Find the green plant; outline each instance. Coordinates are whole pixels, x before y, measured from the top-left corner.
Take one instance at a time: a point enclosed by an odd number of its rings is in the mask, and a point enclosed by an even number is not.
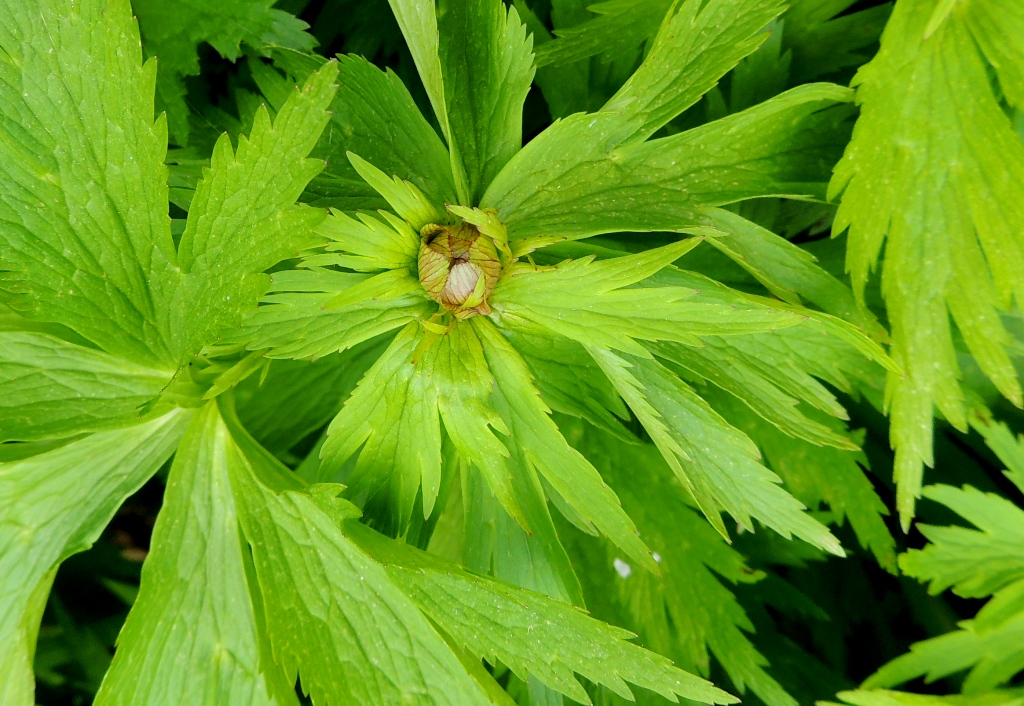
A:
[[[396,25],[372,22],[345,2],[190,1],[0,0],[0,201],[0,703],[33,704],[33,680],[62,684],[77,659],[76,695],[99,704],[522,703],[737,700],[708,681],[773,706],[807,702],[853,686],[838,654],[852,620],[833,612],[833,633],[798,645],[789,623],[822,621],[837,558],[864,549],[849,570],[866,583],[899,571],[887,507],[864,468],[895,465],[900,521],[908,529],[933,440],[932,403],[962,432],[969,418],[1021,484],[1020,444],[987,411],[1001,404],[976,369],[1016,404],[1018,202],[1024,187],[1019,137],[1011,129],[1024,59],[1018,9],[999,0],[901,0],[853,90],[837,85],[868,59],[891,7],[849,11],[851,1],[617,0],[590,8],[565,0],[507,7],[498,0],[391,0]],[[903,573],[991,603],[960,632],[926,641],[841,698],[858,706],[931,698],[878,690],[927,672],[940,677],[971,667],[963,692],[1008,703],[1020,656],[1000,651],[1017,636],[1020,511],[1009,500],[939,485],[924,492],[986,531],[923,529],[934,545],[901,555]],[[104,626],[79,624],[55,581],[63,561],[95,544],[121,505],[156,475],[166,484],[137,590],[107,565],[99,581],[130,608],[111,659]],[[354,54],[330,60],[311,51],[343,34],[345,46],[383,48],[403,77]],[[798,245],[778,234],[821,233],[848,234],[853,290],[831,266],[844,241]],[[892,404],[895,459],[876,444],[878,411]],[[881,303],[865,283],[887,232]],[[945,307],[964,335],[962,394]],[[992,470],[975,460],[963,480],[991,482]],[[967,118],[987,128],[981,137],[958,127]],[[545,106],[529,103],[535,78]],[[923,134],[932,147],[905,149]]]

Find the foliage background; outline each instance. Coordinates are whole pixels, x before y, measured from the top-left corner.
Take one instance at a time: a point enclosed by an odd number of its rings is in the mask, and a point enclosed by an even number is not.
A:
[[[984,603],[983,595],[930,594],[923,583],[895,571],[894,554],[923,549],[928,541],[918,525],[963,524],[956,514],[936,502],[921,502],[915,523],[904,533],[895,514],[884,518],[895,544],[862,551],[849,523],[834,530],[852,555],[844,560],[764,532],[738,536],[735,545],[747,564],[732,578],[727,567],[716,567],[757,630],[749,639],[772,662],[768,673],[801,704],[834,699],[837,692],[854,688],[887,662],[907,653],[913,643],[954,631],[959,621],[973,618]],[[384,0],[280,0],[270,12],[268,2],[231,1],[256,8],[248,18],[222,21],[196,6],[152,0],[139,0],[132,5],[139,18],[146,53],[159,55],[158,109],[167,109],[173,148],[168,159],[182,194],[193,186],[219,132],[248,132],[264,93],[261,79],[270,45],[317,51],[325,56],[354,52],[394,71],[409,88],[425,115],[432,114],[408,49]],[[36,653],[39,704],[89,704],[110,662],[114,641],[137,592],[140,570],[163,494],[164,469],[125,504],[95,546],[61,565],[46,611]],[[517,7],[534,34],[540,68],[526,101],[523,139],[529,140],[558,118],[580,109],[600,107],[636,65],[643,41],[666,8],[664,3],[617,0],[602,4],[601,14],[588,13],[581,3],[540,0]],[[877,40],[892,11],[892,3],[794,0],[770,39],[693,108],[664,129],[667,133],[735,112],[808,80],[827,80],[846,85],[878,49]],[[977,430],[937,418],[934,431],[934,469],[928,472],[928,484],[968,485],[1021,503],[1021,491],[1002,472],[1009,462],[999,459]],[[849,236],[829,237],[836,207],[767,200],[743,204],[738,211],[815,255],[825,269],[845,282],[844,259]],[[885,507],[897,509],[897,492],[889,471],[896,465],[888,421],[871,400],[839,394],[850,415],[849,428],[862,431],[863,455],[859,459]],[[996,391],[962,339],[955,340],[968,397],[982,400],[1014,432],[1024,431],[1020,410]],[[329,417],[304,432],[298,443],[270,438],[265,443],[290,465],[297,465],[312,448]],[[697,270],[741,287],[750,277],[705,246]],[[656,511],[658,497],[628,496],[628,483],[614,484],[615,469],[602,469],[634,518]],[[922,694],[957,694],[962,689],[962,673],[929,683],[917,678],[902,688]],[[556,44],[570,52],[572,38],[595,42],[589,67],[559,64]],[[540,40],[556,24],[566,27],[587,18],[593,25],[547,45]],[[356,382],[348,372],[323,365],[324,385],[348,389]],[[876,279],[868,284],[865,299],[882,322],[889,322]],[[1010,330],[1011,365],[1020,366],[1020,326]],[[709,660],[710,678],[717,684],[731,684],[718,661]],[[598,590],[588,595],[596,614],[615,621],[614,606],[602,613]],[[1023,135],[1022,114],[1004,99],[1002,105]],[[595,548],[580,534],[579,556],[594,557]],[[766,574],[758,583],[744,583],[744,572]],[[813,30],[836,16],[830,31]],[[816,40],[799,42],[801,27]],[[238,399],[255,392],[242,386]],[[749,691],[744,702],[759,701]],[[697,536],[699,526],[683,528]]]

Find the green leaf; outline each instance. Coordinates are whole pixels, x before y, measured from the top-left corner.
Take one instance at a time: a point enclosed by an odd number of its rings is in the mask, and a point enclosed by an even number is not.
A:
[[[95,434],[47,452],[18,461],[0,464],[0,658],[0,693],[6,706],[30,706],[33,702],[32,657],[42,611],[56,569],[65,558],[91,547],[123,501],[142,486],[172,453],[190,416],[188,412],[178,410],[145,424]]]
[[[310,434],[327,424],[340,410],[343,401],[373,363],[384,351],[387,341],[373,339],[340,354],[332,354],[311,362],[300,360],[273,360],[264,380],[252,375],[236,389],[235,394],[238,415],[245,427],[264,447],[275,453],[282,453],[297,445]]]
[[[422,337],[420,326],[410,322],[399,334],[361,380],[327,431],[328,436],[321,452],[320,479],[331,480],[349,458],[359,452],[355,467],[345,481],[350,488],[349,496],[361,505],[383,488],[390,498],[389,508],[399,533],[408,526],[421,482],[425,515],[432,506],[441,482],[441,431],[438,404],[439,389],[431,375],[431,364],[425,360],[413,361],[414,352]]]
[[[341,212],[333,211],[317,231],[331,241],[326,248],[328,252],[341,251],[336,255],[313,259],[307,258],[305,265],[314,264],[322,266],[328,263],[361,272],[397,269],[412,271],[416,269],[420,237],[406,222],[385,211],[379,217],[363,212],[356,213],[357,220]]]
[[[450,131],[450,143],[455,144],[451,158],[462,162],[453,168],[465,175],[467,194],[460,194],[462,206],[476,205],[493,178],[521,147],[523,106],[534,76],[532,47],[533,43],[514,8],[506,9],[501,0],[441,0],[438,7],[439,52],[441,62]]]
[[[695,102],[744,57],[752,53],[769,36],[764,31],[765,26],[785,8],[780,0],[711,0],[707,2],[685,0],[674,15],[663,22],[642,65],[607,103],[601,112],[619,113],[623,123],[629,124],[631,140],[644,141]]]
[[[809,84],[791,90],[760,105],[683,133],[644,142],[630,141],[640,118],[624,128],[621,112],[604,111],[572,116],[555,124],[533,139],[497,176],[482,199],[481,206],[496,208],[512,239],[557,234],[573,240],[616,231],[681,230],[701,223],[705,209],[759,196],[783,195],[800,196],[823,194],[823,182],[844,141],[844,109],[827,109],[836,103],[850,100],[850,90],[829,84]]]
[[[356,172],[385,199],[400,217],[406,221],[417,231],[427,224],[445,221],[445,212],[430,200],[411,182],[403,179],[396,175],[389,177],[382,171],[359,156],[351,152],[346,155]]]
[[[741,694],[748,688],[769,706],[795,706],[795,701],[765,669],[769,662],[751,642],[752,622],[726,584],[757,582],[764,574],[748,567],[743,557],[724,542],[714,529],[691,508],[692,501],[675,479],[672,472],[653,445],[624,444],[613,437],[583,427],[577,445],[596,459],[601,471],[617,491],[629,513],[636,518],[640,531],[656,552],[661,576],[627,570],[612,547],[595,547],[595,543],[579,541],[573,545],[573,557],[582,564],[592,593],[600,592],[593,610],[600,617],[599,606],[612,602],[616,613],[627,617],[623,624],[637,632],[646,647],[674,659],[680,667],[707,677],[712,654]]]
[[[345,524],[345,533],[388,571],[388,576],[445,632],[476,657],[507,666],[524,681],[531,675],[581,704],[591,703],[587,693],[573,675],[573,671],[593,682],[605,685],[624,698],[633,698],[626,681],[649,689],[674,702],[680,696],[705,703],[736,703],[735,698],[700,679],[672,667],[668,660],[625,641],[633,636],[627,631],[597,621],[579,610],[560,601],[471,574],[456,565],[387,538],[354,521]]]
[[[593,255],[561,263],[555,268],[535,268],[522,265],[499,282],[489,302],[501,318],[514,325],[518,321],[526,321],[584,344],[610,348],[643,356],[650,356],[635,339],[675,341],[699,346],[697,337],[703,335],[748,333],[782,328],[798,323],[802,317],[792,312],[776,310],[766,306],[749,304],[740,309],[735,303],[728,305],[686,301],[698,291],[681,287],[630,287],[664,268],[701,242],[696,237],[638,254],[595,261]],[[574,305],[568,309],[566,301],[572,301]]]
[[[880,565],[891,573],[897,574],[895,542],[882,518],[890,513],[862,468],[868,468],[868,459],[857,447],[857,440],[864,435],[847,432],[841,422],[807,409],[807,414],[834,434],[847,439],[847,448],[826,447],[810,443],[806,440],[790,438],[752,414],[750,408],[742,408],[733,401],[705,395],[717,410],[735,426],[749,435],[763,452],[768,467],[778,473],[791,493],[810,508],[817,510],[822,503],[827,504],[836,525],[842,525],[847,517],[861,546],[871,551]]]
[[[1024,697],[1017,691],[993,692],[975,695],[950,695],[946,696],[915,694],[879,689],[862,689],[864,690],[840,692],[838,696],[843,702],[856,706],[1021,706],[1024,702]],[[818,702],[824,706],[833,706],[825,702]]]
[[[980,433],[989,447],[1005,465],[1007,469],[1004,473],[1014,484],[1024,492],[1024,438],[1019,434],[1015,436],[1005,424],[994,420],[988,411],[974,409],[969,420],[973,429]]]
[[[275,358],[312,359],[348,349],[374,337],[404,326],[411,321],[429,317],[437,308],[420,288],[412,291],[403,286],[392,296],[374,296],[329,309],[325,308],[329,302],[368,279],[365,275],[334,272],[326,270],[286,270],[272,274],[271,289],[260,307],[245,318],[237,339],[255,350],[269,349],[268,356]]]
[[[76,345],[43,333],[0,332],[0,440],[32,441],[124,426],[139,422],[140,406],[159,395],[172,374],[136,365],[95,350]]]
[[[187,224],[180,242],[178,263],[184,275],[184,293],[174,314],[176,337],[185,355],[194,353],[221,328],[239,321],[244,310],[254,307],[269,282],[262,272],[280,261],[298,255],[299,250],[311,242],[312,229],[323,220],[323,212],[295,203],[311,178],[324,167],[321,161],[307,158],[328,120],[327,109],[334,95],[337,66],[330,62],[293,92],[272,122],[265,107],[258,110],[250,137],[239,136],[237,150],[233,150],[229,136],[223,135],[216,144],[210,168],[198,185],[191,204]],[[205,303],[197,312],[197,302]]]
[[[300,673],[303,687],[316,705],[340,703],[400,703],[404,699],[426,704],[486,703],[486,696],[426,619],[389,579],[384,569],[375,563],[343,534],[337,520],[359,514],[348,502],[335,498],[340,486],[312,486],[310,495],[290,490],[275,491],[263,484],[254,472],[266,474],[249,464],[267,465],[248,455],[228,465],[240,521],[252,552],[273,656],[290,680]]]
[[[63,323],[104,350],[143,365],[164,368],[178,365],[161,322],[161,306],[173,291],[175,254],[167,211],[166,169],[163,164],[167,141],[165,119],[152,120],[156,62],[142,66],[138,35],[127,0],[84,0],[73,7],[55,0],[31,3],[7,0],[0,4],[0,15],[6,18],[0,31],[0,263],[0,290],[5,301],[33,320]]]
[[[291,687],[274,694],[260,670],[256,619],[248,588],[236,514],[228,474],[229,448],[234,445],[217,409],[217,402],[210,402],[194,418],[175,456],[151,542],[152,548],[144,564],[139,595],[120,634],[113,663],[96,698],[97,706],[163,701],[178,704],[298,704]]]
[[[850,143],[830,185],[831,196],[843,194],[833,233],[849,232],[847,266],[859,298],[885,244],[881,281],[892,329],[894,359],[905,370],[905,377],[890,376],[889,391],[899,511],[904,530],[909,525],[920,490],[923,466],[932,464],[932,415],[935,407],[957,428],[966,429],[966,418],[950,324],[950,314],[982,371],[1009,400],[1022,405],[1021,387],[1006,348],[1011,341],[998,312],[1024,300],[1024,154],[1024,148],[992,92],[979,43],[1003,45],[997,34],[983,40],[974,34],[972,7],[991,3],[960,3],[927,40],[923,37],[935,3],[918,0],[898,3],[883,36],[880,54],[860,71],[854,81],[862,111]]]
[[[637,535],[635,526],[622,509],[618,499],[591,464],[580,454],[570,447],[551,418],[550,413],[533,384],[533,376],[520,355],[485,317],[474,317],[470,321],[483,344],[485,356],[495,381],[492,403],[511,432],[510,441],[545,480],[558,498],[581,520],[605,535],[638,563],[656,572],[656,565],[643,541]]]
[[[969,669],[963,688],[965,694],[982,693],[1002,685],[1024,669],[1024,510],[998,495],[983,493],[968,486],[961,489],[943,485],[925,487],[924,496],[947,506],[978,529],[917,525],[930,543],[922,550],[911,550],[899,558],[903,572],[930,583],[929,591],[936,594],[950,587],[957,595],[972,598],[994,595],[973,620],[960,621],[958,630],[911,645],[910,652],[887,663],[864,683],[865,687],[887,687],[922,676],[930,681]]]
[[[724,509],[745,529],[754,530],[752,519],[756,519],[788,539],[792,534],[821,549],[842,556],[843,551],[838,542],[827,529],[805,512],[803,504],[779,486],[780,479],[760,463],[758,450],[748,437],[721,418],[688,386],[657,362],[631,356],[621,357],[601,348],[589,347],[591,353],[648,432],[666,460],[709,520],[727,540],[728,536],[719,514]]]
[[[211,44],[224,58],[234,61],[242,54],[241,43],[261,52],[269,45],[285,46],[308,52],[316,45],[316,39],[304,32],[309,26],[287,12],[272,8],[276,0],[227,0],[213,4],[198,0],[177,0],[173,3],[156,0],[133,0],[132,8],[137,17],[147,57],[158,57],[157,93],[162,109],[167,110],[171,134],[179,145],[187,144],[190,130],[184,78],[200,75],[199,46],[203,43]]]
[[[303,200],[317,206],[327,205],[346,210],[376,207],[360,177],[347,158],[347,152],[358,154],[387,173],[396,174],[410,181],[423,192],[432,203],[455,202],[456,195],[448,151],[434,129],[423,116],[402,80],[390,70],[382,71],[361,56],[338,56],[339,87],[331,106],[331,119],[312,155],[326,161],[326,168],[311,183]],[[301,81],[326,60],[316,55],[306,55],[291,51],[276,50],[273,63]],[[268,80],[280,81],[280,76],[261,63],[255,77],[269,99],[280,91],[269,91]],[[387,122],[388,130],[381,130],[381,122]]]
[[[710,237],[707,242],[740,265],[777,297],[792,304],[800,304],[801,296],[828,313],[857,325],[876,340],[887,340],[887,335],[872,313],[856,300],[848,286],[815,264],[816,257],[781,237],[736,214],[720,209],[712,209],[705,213],[704,223],[727,233],[728,237]]]

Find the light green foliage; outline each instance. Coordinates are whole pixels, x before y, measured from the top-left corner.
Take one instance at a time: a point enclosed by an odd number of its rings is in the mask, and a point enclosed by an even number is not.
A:
[[[311,694],[314,703],[398,703],[404,698],[426,704],[483,703],[485,698],[477,683],[467,675],[452,652],[414,605],[390,582],[384,569],[359,550],[341,531],[337,520],[358,513],[348,502],[334,498],[339,486],[314,487],[312,496],[289,490],[267,488],[248,464],[262,462],[237,452],[228,467],[242,528],[251,548],[266,618],[266,628],[273,655],[291,682],[299,673],[304,691]]]
[[[752,304],[744,309],[712,303],[686,301],[696,291],[680,287],[627,287],[648,278],[698,244],[697,238],[634,255],[595,261],[592,256],[563,262],[553,271],[524,268],[498,284],[491,301],[496,311],[511,323],[524,320],[585,344],[609,348],[645,356],[647,351],[633,339],[664,340],[693,343],[697,336],[764,331],[793,325],[802,320],[799,315]],[[578,305],[568,311],[564,305],[567,291],[580,298]]]
[[[0,464],[0,696],[4,705],[21,706],[33,703],[33,682],[31,661],[45,598],[60,561],[91,546],[125,498],[137,490],[172,453],[190,415],[176,410],[152,422],[123,429],[100,432],[27,459]]]
[[[309,51],[317,44],[313,37],[304,32],[308,25],[286,12],[272,8],[276,0],[229,0],[213,3],[202,0],[177,0],[173,3],[160,0],[132,0],[132,8],[138,19],[146,55],[160,60],[156,88],[161,110],[167,110],[170,133],[177,143],[184,146],[188,141],[190,126],[184,77],[198,75],[200,71],[198,46],[202,43],[209,43],[224,57],[234,61],[242,54],[241,44],[260,52],[270,45],[291,47],[298,50]]]
[[[893,573],[897,572],[895,542],[882,517],[890,514],[861,468],[867,466],[867,458],[855,446],[864,434],[851,434],[844,429],[841,423],[820,413],[806,412],[833,433],[848,440],[849,448],[821,445],[787,435],[765,423],[766,415],[759,418],[735,402],[720,397],[710,397],[716,409],[728,420],[755,440],[762,452],[767,466],[780,475],[789,491],[810,508],[816,509],[823,504],[830,510],[835,524],[840,525],[848,519],[862,547],[871,551],[880,565]]]
[[[858,72],[855,83],[862,114],[829,190],[833,196],[843,194],[833,232],[849,231],[847,266],[859,298],[885,244],[881,281],[892,329],[894,358],[906,376],[890,375],[887,396],[892,416],[891,438],[896,451],[895,477],[899,488],[898,506],[904,529],[909,525],[920,490],[923,465],[933,465],[931,445],[933,407],[959,429],[966,429],[966,416],[950,322],[951,317],[979,366],[1003,394],[1020,407],[1022,390],[1006,350],[1010,340],[999,314],[1024,297],[1024,150],[991,88],[985,60],[992,62],[1000,79],[1015,87],[1014,71],[1001,59],[1021,50],[1020,35],[989,28],[1013,26],[1017,3],[986,0],[938,5],[928,1],[908,0],[898,3],[883,36],[880,54]]]
[[[590,348],[591,353],[641,422],[667,461],[708,519],[725,538],[729,536],[719,514],[724,509],[745,529],[754,530],[752,519],[756,519],[786,537],[794,535],[827,551],[840,555],[844,553],[838,542],[824,526],[803,512],[804,505],[777,485],[781,479],[759,463],[759,451],[748,437],[730,425],[687,385],[656,361]]]
[[[11,331],[0,334],[0,441],[33,441],[129,425],[139,419],[139,406],[157,397],[170,378],[165,372],[134,365],[96,350],[76,345],[46,334]]]
[[[837,695],[846,703],[855,706],[1018,706],[1024,702],[1024,697],[1016,690],[997,691],[978,695],[959,695],[945,696],[923,695],[877,689],[865,689],[858,691],[841,692]],[[825,706],[827,702],[820,702]]]
[[[240,335],[252,349],[268,349],[271,357],[303,359],[314,358],[345,350],[376,336],[401,327],[417,318],[429,316],[433,307],[425,293],[409,289],[397,290],[393,297],[379,294],[355,299],[344,305],[325,310],[327,304],[366,280],[366,276],[321,270],[315,271],[295,270],[274,273],[270,290],[262,306],[246,318]]]
[[[962,489],[944,485],[925,487],[925,497],[945,505],[978,529],[918,525],[930,543],[922,550],[911,550],[899,558],[904,572],[929,585],[930,592],[936,594],[948,589],[965,598],[991,598],[973,619],[960,622],[958,630],[914,644],[909,652],[886,664],[865,682],[864,687],[891,687],[921,676],[930,681],[968,670],[962,689],[965,694],[983,694],[1004,685],[1024,669],[1024,510],[1007,499],[966,486]],[[1023,468],[1019,463],[1024,445],[997,426],[987,433],[1000,457],[1010,465],[1009,477],[1014,480]]]
[[[387,567],[388,576],[444,631],[475,656],[508,666],[523,680],[528,674],[580,703],[590,703],[586,692],[573,676],[573,671],[597,684],[603,684],[625,698],[632,696],[625,680],[654,691],[675,702],[676,695],[706,703],[736,703],[736,699],[700,679],[672,667],[668,661],[625,641],[633,635],[598,621],[564,603],[475,575],[426,553],[388,540],[359,524],[347,523],[346,532],[373,558]]]
[[[497,209],[512,239],[555,233],[570,238],[582,238],[608,232],[674,230],[698,224],[705,209],[759,196],[792,194],[798,196],[822,193],[824,177],[842,139],[837,127],[844,115],[829,107],[850,99],[849,90],[829,84],[807,84],[746,111],[674,136],[642,141],[632,139],[648,124],[657,125],[658,106],[651,106],[652,116],[642,113],[626,119],[627,111],[604,110],[591,114],[575,115],[553,125],[524,148],[492,183],[480,204]],[[635,203],[645,203],[644,209],[632,208]]]
[[[31,706],[34,680],[93,695],[97,704],[268,704],[346,704],[501,704],[736,702],[705,678],[770,706],[792,706],[840,690],[851,638],[889,625],[891,597],[862,624],[855,615],[879,566],[987,603],[976,617],[941,635],[942,604],[913,613],[932,636],[840,698],[854,706],[1020,706],[1014,685],[1024,665],[1024,513],[1014,501],[968,487],[933,486],[924,492],[977,528],[921,526],[929,545],[899,557],[866,466],[889,460],[876,437],[887,369],[902,521],[910,522],[936,409],[958,428],[976,428],[1024,491],[1024,446],[980,404],[998,404],[980,374],[1019,406],[1024,256],[1024,153],[1012,126],[1024,106],[1024,10],[1010,0],[899,0],[878,55],[847,89],[844,84],[873,49],[890,5],[851,12],[853,0],[538,0],[388,0],[396,22],[366,27],[382,2],[283,0],[135,0],[112,0],[0,0],[0,704]],[[125,603],[119,614],[79,621],[66,596],[92,580]],[[149,545],[120,526],[157,484],[137,492],[156,473],[167,485]],[[871,688],[965,673],[964,697],[922,697]],[[840,273],[845,241],[805,242],[829,230],[836,207],[824,202],[829,171],[847,148],[830,190],[842,198],[833,232],[848,234],[852,291]],[[955,452],[983,482],[988,451],[967,459],[974,436]],[[368,57],[311,55],[315,36],[326,47],[362,48]],[[91,546],[133,494],[98,550],[58,570],[66,558]],[[836,570],[841,528],[862,556]],[[866,283],[884,244],[881,300]],[[129,564],[148,545],[137,591]]]
[[[166,149],[165,119],[152,120],[156,63],[141,64],[141,52],[126,0],[109,3],[83,2],[70,11],[58,0],[28,4],[12,0],[0,4],[0,102],[0,257],[0,290],[8,303],[35,320],[61,322],[105,350],[140,363],[167,369],[177,364],[161,325],[158,301],[166,301],[172,291],[175,254],[167,216],[166,171],[162,163]]]
[[[323,220],[322,212],[294,203],[312,177],[322,169],[322,162],[306,158],[327,122],[327,108],[333,96],[337,67],[330,63],[309,79],[301,89],[296,89],[272,122],[265,108],[258,110],[251,135],[239,137],[237,150],[233,150],[228,135],[221,136],[214,150],[211,167],[198,184],[179,246],[178,265],[184,276],[177,314],[171,323],[172,331],[183,330],[176,347],[188,354],[198,350],[218,329],[239,320],[243,311],[254,306],[259,296],[265,291],[269,280],[262,272],[283,259],[297,255],[301,248],[310,243],[311,230]],[[212,305],[197,313],[192,302],[203,300]]]
[[[514,445],[518,447],[519,453],[550,485],[554,492],[588,527],[598,529],[638,562],[654,570],[655,566],[648,549],[638,537],[632,520],[626,515],[613,491],[606,485],[589,461],[569,446],[550,417],[550,413],[532,384],[532,377],[523,360],[494,327],[483,319],[474,320],[474,328],[483,341],[485,354],[495,380],[493,403],[506,421]]]
[[[236,515],[228,474],[230,435],[217,410],[217,402],[211,402],[196,414],[175,456],[164,497],[164,503],[152,537],[153,548],[144,566],[140,592],[119,638],[115,658],[95,701],[99,706],[137,703],[256,705],[261,706],[297,704],[294,694],[288,687],[273,698],[260,672],[256,620],[248,589]]]
[[[604,611],[623,617],[625,625],[638,632],[645,646],[673,658],[681,667],[706,676],[710,669],[710,655],[720,662],[741,695],[747,687],[770,706],[794,706],[795,700],[765,671],[768,661],[749,640],[754,626],[723,580],[731,584],[757,582],[763,575],[747,567],[742,556],[726,544],[713,528],[688,506],[692,502],[652,445],[625,445],[593,429],[581,428],[575,437],[577,446],[598,458],[601,472],[616,489],[631,517],[635,518],[645,538],[657,553],[660,576],[631,570],[623,577],[614,563],[617,552],[607,544],[604,552],[592,542],[580,541],[573,542],[573,557],[586,571],[589,598],[597,615],[608,618]]]
[[[502,4],[488,1],[441,0],[438,5],[439,52],[444,80],[445,95],[454,170],[466,184],[459,200],[464,205],[475,205],[494,177],[522,145],[522,122],[523,104],[533,79],[532,43],[514,8],[506,9]]]

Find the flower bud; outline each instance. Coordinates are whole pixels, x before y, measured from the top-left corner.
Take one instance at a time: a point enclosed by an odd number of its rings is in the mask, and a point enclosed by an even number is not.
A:
[[[488,315],[490,311],[487,301],[494,288],[501,270],[501,263],[492,239],[481,234],[475,226],[464,223],[456,225],[428,224],[422,228],[418,264],[419,279],[429,296],[461,320],[479,314]]]

